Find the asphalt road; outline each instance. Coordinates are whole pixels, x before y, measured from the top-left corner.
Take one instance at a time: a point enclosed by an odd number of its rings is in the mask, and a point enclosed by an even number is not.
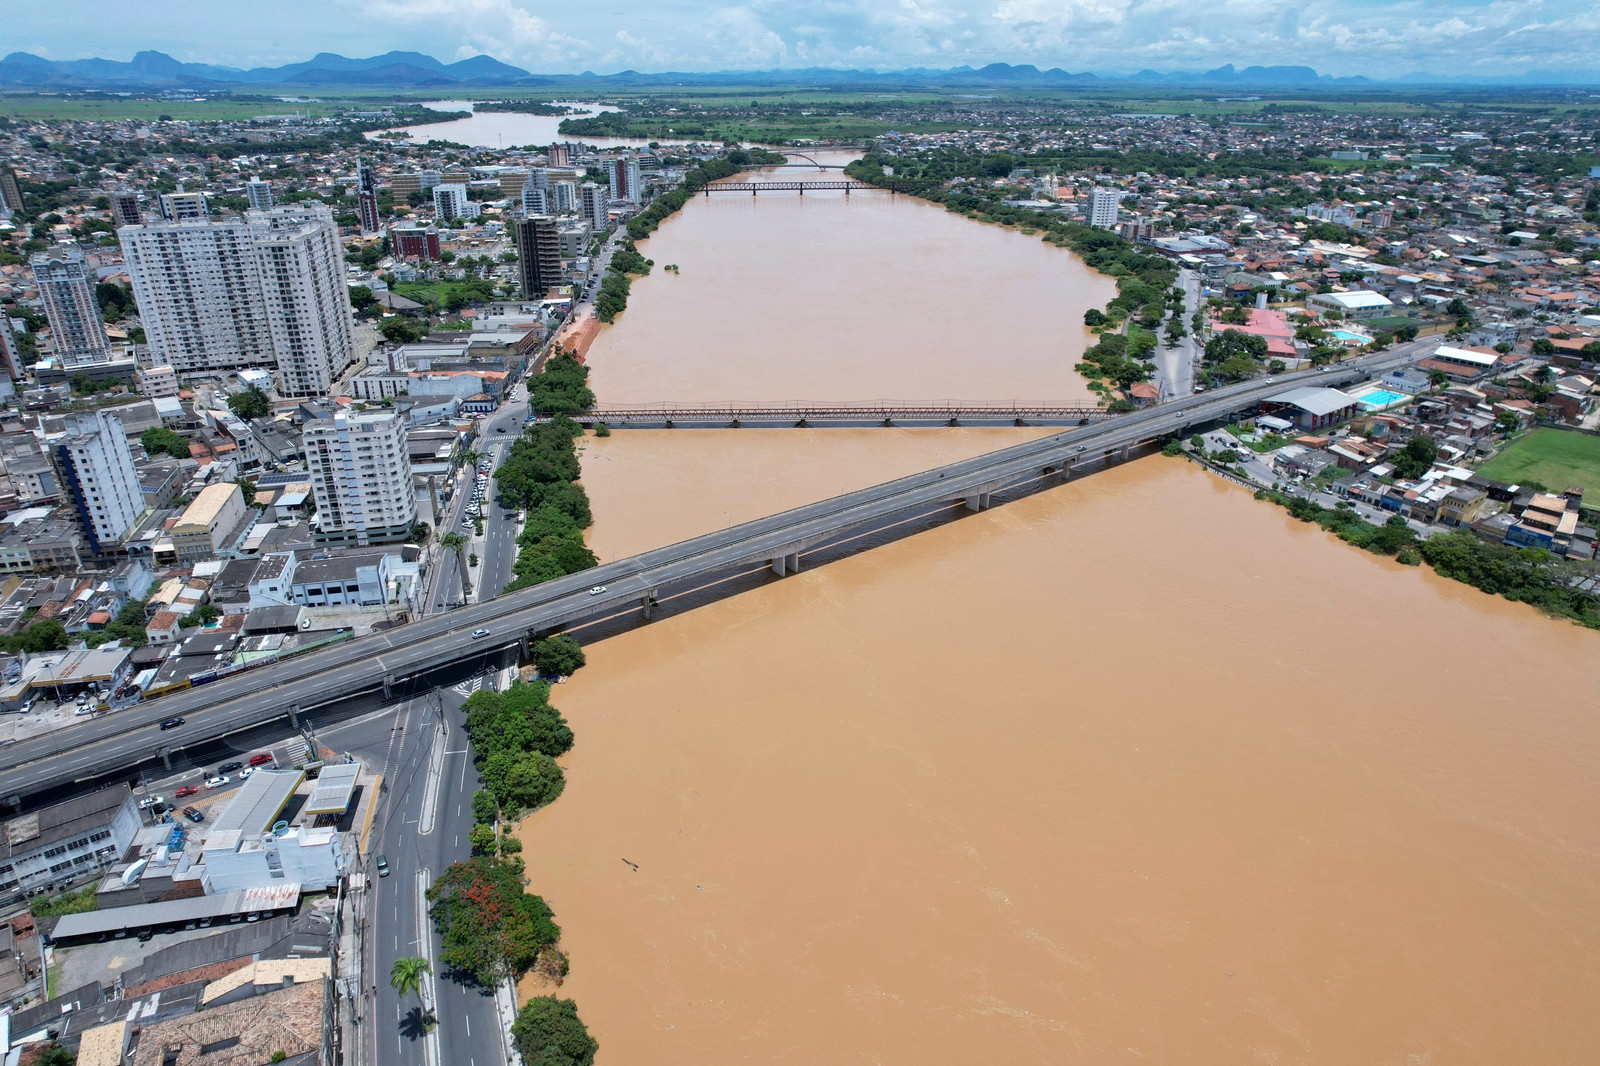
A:
[[[440,1054],[438,1066],[498,1066],[507,1060],[492,994],[449,978],[440,960],[442,946],[431,922],[417,876],[421,870],[436,878],[452,863],[470,857],[471,799],[478,780],[458,713],[462,696],[447,689],[397,705],[368,720],[323,732],[322,738],[356,754],[370,767],[384,772],[387,789],[375,820],[369,851],[359,856],[370,887],[363,947],[367,990],[362,1006],[362,1055],[366,1066],[425,1066],[424,1037],[418,1026],[418,995],[398,996],[387,982],[395,958],[429,955],[419,936],[424,933],[431,939]],[[426,777],[441,707],[449,724],[438,790],[430,793]],[[376,875],[375,859],[384,855],[391,872],[386,878]],[[424,818],[424,804],[433,798],[433,818]]]
[[[1270,395],[1301,384],[1345,385],[1408,362],[1437,341],[1417,342],[1330,368],[1257,380],[1185,398],[1113,420],[1082,427],[814,503],[607,564],[594,569],[268,667],[264,667],[11,746],[0,754],[0,796],[27,794],[107,772],[152,756],[159,744],[179,746],[206,741],[286,713],[288,706],[308,707],[374,687],[386,677],[405,678],[431,667],[478,657],[536,633],[629,610],[667,586],[681,585],[741,565],[810,549],[841,534],[907,511],[996,491],[1038,478],[1045,468],[1082,464],[1247,408]],[[171,714],[188,718],[181,728],[159,734],[154,725]]]

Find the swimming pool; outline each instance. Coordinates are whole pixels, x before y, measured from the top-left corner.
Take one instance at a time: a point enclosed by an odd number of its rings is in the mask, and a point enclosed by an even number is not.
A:
[[[1360,403],[1369,410],[1387,407],[1410,398],[1406,395],[1383,389],[1377,389],[1356,397]]]
[[[1339,340],[1348,342],[1369,343],[1371,339],[1369,336],[1351,331],[1340,329],[1330,330],[1330,335]]]

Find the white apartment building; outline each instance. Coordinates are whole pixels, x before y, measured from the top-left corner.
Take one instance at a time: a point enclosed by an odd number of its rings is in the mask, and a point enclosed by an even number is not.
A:
[[[276,365],[284,396],[319,396],[355,357],[355,346],[337,226],[324,205],[295,205],[248,213],[242,218],[161,222],[125,227],[118,232],[154,360],[172,366],[180,375]]]
[[[249,205],[252,210],[264,211],[271,209],[274,205],[271,182],[257,178],[248,182],[246,187]]]
[[[1092,190],[1090,201],[1089,224],[1095,228],[1114,228],[1117,222],[1121,191],[1112,188],[1097,186]]]
[[[573,214],[579,211],[577,185],[574,181],[556,181],[551,184],[548,199],[548,211],[543,213],[556,214]]]
[[[57,246],[31,256],[30,265],[44,305],[56,354],[67,369],[108,363],[111,358],[111,350],[94,295],[90,272],[82,251],[74,244]]]
[[[478,217],[480,206],[477,202],[468,200],[466,184],[444,183],[434,187],[432,192],[436,217],[441,223],[449,219],[470,219]]]
[[[603,230],[608,224],[608,202],[607,189],[592,182],[585,182],[578,188],[580,213],[597,230]]]
[[[615,201],[628,201],[642,204],[642,193],[640,167],[637,159],[630,154],[606,162],[605,169],[609,184],[610,200]]]
[[[22,363],[21,350],[15,336],[8,312],[0,311],[0,372],[10,377],[12,381],[25,381],[25,368]]]
[[[66,495],[73,504],[93,555],[106,555],[134,525],[144,509],[143,493],[122,422],[116,415],[102,410],[68,419],[68,432],[52,446]]]
[[[321,543],[374,544],[404,540],[417,519],[405,419],[390,410],[355,411],[342,408],[327,416],[307,420],[301,442],[317,508],[313,522],[315,539]]]
[[[204,219],[208,218],[210,213],[207,198],[203,192],[187,192],[180,191],[170,194],[162,194],[159,198],[159,213],[164,220],[174,221]]]

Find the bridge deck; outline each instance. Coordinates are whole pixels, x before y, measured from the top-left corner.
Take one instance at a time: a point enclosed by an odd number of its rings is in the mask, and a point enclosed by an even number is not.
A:
[[[585,425],[603,423],[612,428],[672,428],[680,426],[759,427],[801,427],[911,425],[949,426],[968,425],[1084,425],[1116,416],[1102,408],[1074,403],[1012,403],[997,404],[959,404],[955,403],[793,404],[753,403],[616,406],[595,409],[573,417]]]
[[[877,189],[878,187],[854,181],[799,181],[729,182],[716,182],[704,186],[703,191],[708,197],[712,191],[729,192],[749,192],[753,194],[763,191],[796,191],[803,195],[807,191],[844,191],[848,196],[851,191],[893,191]]]
[[[1277,392],[1301,383],[1338,387],[1409,362],[1421,348],[1410,345],[1322,372],[1281,375],[1276,382],[1248,382],[1041,438],[704,535],[271,666],[220,679],[211,684],[0,748],[0,798],[30,795],[128,769],[169,749],[190,748],[303,709],[379,688],[516,644],[529,634],[609,617],[660,598],[665,590],[698,587],[752,561],[769,561],[779,575],[799,564],[800,554],[878,524],[959,500],[975,510],[988,506],[991,494],[1036,481],[1044,474],[1094,462],[1213,420],[1229,418]],[[157,731],[162,718],[187,715],[187,724],[171,732]],[[490,630],[487,638],[473,638],[475,628]]]

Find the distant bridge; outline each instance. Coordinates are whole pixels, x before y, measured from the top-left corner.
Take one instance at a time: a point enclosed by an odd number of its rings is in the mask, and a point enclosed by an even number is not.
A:
[[[791,151],[785,151],[782,153],[786,159],[798,158],[803,160],[820,170],[843,170],[846,164],[823,164],[808,155]]]
[[[762,191],[794,191],[803,195],[807,191],[844,191],[847,197],[852,190],[883,191],[874,186],[854,181],[770,181],[766,182],[716,182],[704,186],[704,192],[707,197],[714,191],[722,192],[726,191],[749,192],[754,195]]]
[[[1008,403],[984,404],[928,403],[919,404],[881,402],[860,405],[828,404],[733,403],[717,405],[700,403],[601,407],[572,417],[587,426],[603,422],[610,428],[797,428],[897,426],[1078,426],[1114,417],[1104,409],[1077,403]]]

